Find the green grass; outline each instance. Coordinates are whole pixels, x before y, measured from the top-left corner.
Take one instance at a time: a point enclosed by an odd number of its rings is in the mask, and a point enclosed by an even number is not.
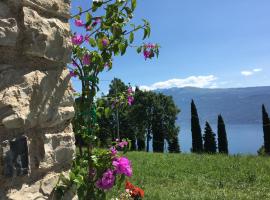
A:
[[[220,200],[224,199],[233,200],[243,199],[248,200],[263,200],[270,199],[270,158],[265,157],[247,156],[202,155],[186,154],[164,154],[137,152],[131,152],[127,154],[132,163],[134,175],[130,181],[145,190],[145,200],[180,200],[184,199],[193,200]],[[109,193],[110,196],[117,191],[114,190]]]

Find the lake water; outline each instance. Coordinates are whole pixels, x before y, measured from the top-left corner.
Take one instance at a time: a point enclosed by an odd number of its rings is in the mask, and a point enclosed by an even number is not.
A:
[[[262,124],[226,124],[226,128],[228,141],[229,153],[232,154],[257,154],[257,150],[260,148],[263,143],[263,135]],[[191,134],[191,130],[190,125],[180,124],[180,133],[179,135],[181,151],[184,152],[190,152],[190,150],[192,143]],[[217,133],[217,125],[213,124],[211,124],[211,126],[214,132]],[[202,127],[202,134],[204,129]]]

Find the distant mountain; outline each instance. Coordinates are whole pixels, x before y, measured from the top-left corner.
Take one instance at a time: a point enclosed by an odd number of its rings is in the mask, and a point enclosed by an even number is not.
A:
[[[261,105],[264,103],[270,114],[270,86],[265,86],[263,87],[232,88],[220,89],[210,89],[190,87],[178,88],[165,89],[161,90],[156,90],[156,92],[160,92],[166,95],[171,95],[177,105],[181,110],[181,112],[178,119],[181,124],[184,123],[190,124],[190,105],[191,99],[194,99],[195,103],[197,107],[200,119],[203,124],[206,119],[212,123],[216,123],[218,114],[222,114],[224,119],[225,123],[236,124],[252,124],[261,123]]]

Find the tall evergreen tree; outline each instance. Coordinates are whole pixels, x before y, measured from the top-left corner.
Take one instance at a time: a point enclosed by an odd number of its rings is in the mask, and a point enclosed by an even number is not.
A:
[[[218,128],[217,126],[218,132],[217,130],[218,136],[218,149],[219,153],[229,154],[228,153],[228,146],[227,135],[224,121],[221,115],[219,115],[218,118]]]
[[[203,151],[203,145],[201,129],[198,115],[196,106],[192,98],[191,107],[191,123],[192,141],[192,147],[191,151],[195,153],[199,153]]]
[[[214,134],[210,125],[207,121],[206,123],[205,126],[205,133],[203,137],[204,141],[204,152],[209,153],[216,153],[217,147],[216,145],[215,134]]]
[[[270,155],[270,120],[267,112],[264,105],[262,105],[262,116],[263,124],[264,140],[264,145],[265,153],[269,155]]]

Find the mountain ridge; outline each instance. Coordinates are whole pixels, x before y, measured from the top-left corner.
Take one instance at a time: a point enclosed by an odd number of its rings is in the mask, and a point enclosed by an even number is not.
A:
[[[264,104],[270,110],[270,86],[255,86],[257,87],[223,88],[208,88],[186,87],[178,88],[176,87],[168,89],[159,89],[154,92],[160,92],[166,95],[172,96],[177,106],[180,108],[181,112],[178,117],[178,122],[182,123],[186,123],[190,124],[190,105],[191,99],[195,99],[194,100],[197,107],[201,123],[207,120],[211,123],[216,123],[218,114],[222,114],[224,119],[225,123],[236,124],[256,124],[261,123],[261,105]]]

